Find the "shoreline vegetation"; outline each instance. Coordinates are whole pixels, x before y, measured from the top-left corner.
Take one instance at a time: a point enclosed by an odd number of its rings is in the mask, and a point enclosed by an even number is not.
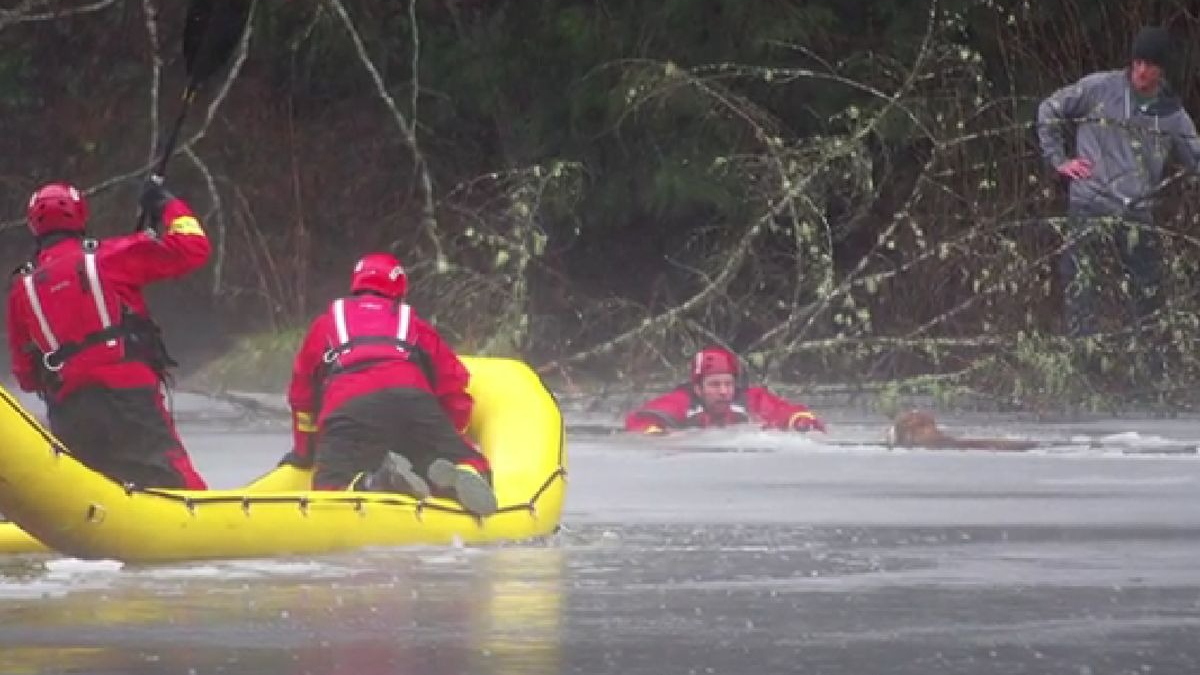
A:
[[[802,401],[815,409],[849,409],[878,414],[883,421],[908,409],[919,408],[948,413],[991,413],[1039,420],[1078,419],[1105,417],[1149,417],[1166,418],[1187,417],[1197,413],[1190,407],[1152,398],[1140,403],[1082,408],[1065,401],[1053,407],[1034,409],[978,392],[964,391],[938,394],[919,388],[905,389],[886,382],[874,385],[850,382],[815,384],[774,380],[767,384],[789,398]],[[288,416],[285,398],[295,352],[304,334],[299,329],[242,336],[229,350],[180,378],[179,389],[222,399],[253,411]],[[593,372],[571,373],[560,368],[540,373],[547,386],[566,407],[581,410],[623,410],[635,405],[649,393],[665,391],[685,380],[677,365],[637,374],[616,371],[607,379]],[[536,369],[538,363],[527,361]]]
[[[1181,45],[1200,44],[1200,22],[1188,0],[1131,0],[1118,12],[1095,12],[1092,0],[903,2],[875,0],[764,3],[724,0],[630,3],[321,1],[256,4],[244,43],[197,100],[172,163],[169,188],[192,203],[215,247],[204,273],[154,288],[151,304],[174,346],[220,354],[190,376],[210,388],[283,387],[297,330],[343,289],[352,262],[368,250],[393,250],[409,270],[413,303],[462,354],[522,356],[563,394],[646,390],[673,383],[685,359],[705,344],[724,344],[744,358],[750,375],[819,408],[832,400],[890,411],[919,400],[943,409],[993,409],[1037,416],[1200,411],[1200,192],[1194,179],[1171,180],[1156,203],[1156,233],[1164,243],[1164,305],[1137,327],[1122,319],[1129,284],[1112,255],[1092,276],[1102,325],[1093,337],[1064,338],[1059,262],[1067,243],[1064,186],[1040,155],[1034,117],[1039,100],[1087,73],[1128,63],[1130,40],[1144,22],[1163,22]],[[12,133],[0,136],[0,262],[13,270],[30,254],[23,216],[28,194],[44,180],[71,180],[87,192],[96,236],[130,231],[136,195],[184,77],[178,39],[187,2],[26,3],[0,16],[0,113]],[[1200,114],[1200,82],[1182,62],[1168,74],[1188,110]]]

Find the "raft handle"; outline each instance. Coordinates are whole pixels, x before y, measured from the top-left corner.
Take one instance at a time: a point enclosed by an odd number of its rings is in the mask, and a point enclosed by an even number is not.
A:
[[[98,524],[104,522],[106,515],[106,511],[102,505],[93,503],[88,506],[85,517],[85,520],[90,523]]]

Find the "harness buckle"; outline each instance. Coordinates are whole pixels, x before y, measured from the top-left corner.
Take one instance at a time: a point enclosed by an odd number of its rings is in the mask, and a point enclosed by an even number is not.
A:
[[[42,357],[42,363],[44,368],[49,372],[56,373],[60,371],[65,365],[65,360],[60,360],[57,358],[58,350],[44,353]]]
[[[321,360],[327,365],[332,364],[338,359],[338,354],[336,350],[331,348],[331,349],[326,350]]]

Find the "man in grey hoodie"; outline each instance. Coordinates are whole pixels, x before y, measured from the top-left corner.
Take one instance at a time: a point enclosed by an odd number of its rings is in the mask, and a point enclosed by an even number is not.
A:
[[[1129,281],[1128,310],[1135,325],[1154,311],[1161,303],[1161,277],[1157,236],[1152,225],[1154,194],[1161,186],[1168,155],[1194,172],[1200,162],[1200,146],[1193,121],[1169,90],[1163,76],[1172,51],[1169,33],[1162,27],[1143,27],[1133,42],[1130,67],[1094,73],[1053,93],[1040,104],[1037,115],[1039,141],[1045,158],[1069,182],[1069,243],[1058,270],[1064,284],[1068,335],[1078,337],[1095,333],[1095,280],[1098,256],[1109,240],[1115,244]],[[1074,153],[1067,152],[1067,130],[1073,131]]]

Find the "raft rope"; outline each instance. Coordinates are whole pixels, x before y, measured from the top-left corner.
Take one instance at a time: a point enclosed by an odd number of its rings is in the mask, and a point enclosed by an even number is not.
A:
[[[210,495],[199,493],[184,495],[156,488],[138,488],[127,483],[124,487],[128,495],[139,493],[169,500],[182,504],[194,516],[198,507],[208,504],[240,504],[245,515],[250,516],[253,507],[257,505],[280,504],[294,504],[306,515],[314,505],[345,505],[364,515],[369,505],[413,508],[418,514],[427,511],[476,516],[453,502],[433,502],[401,494],[381,493],[356,493],[332,491],[297,494],[280,494],[248,495],[244,494]],[[537,504],[545,493],[558,481],[565,481],[567,472],[561,466],[555,469],[528,501],[498,508],[496,513],[525,512],[537,515]]]
[[[418,514],[426,510],[477,517],[462,507],[416,499],[407,495],[372,492],[369,498],[360,493],[336,492],[296,495],[254,495],[238,494],[209,496],[201,492],[183,495],[157,488],[141,488],[131,483],[125,483],[120,486],[129,498],[138,493],[170,500],[183,505],[194,516],[198,505],[240,503],[245,514],[249,516],[253,504],[295,504],[305,515],[313,503],[352,505],[355,511],[365,514],[367,504],[376,504],[384,506],[415,507]],[[565,480],[567,473],[562,464],[565,436],[565,428],[560,436],[557,467],[528,501],[498,508],[496,514],[523,511],[536,515],[538,501],[557,480]],[[0,389],[0,395],[6,404],[43,437],[54,457],[71,456],[70,452],[6,391]]]

